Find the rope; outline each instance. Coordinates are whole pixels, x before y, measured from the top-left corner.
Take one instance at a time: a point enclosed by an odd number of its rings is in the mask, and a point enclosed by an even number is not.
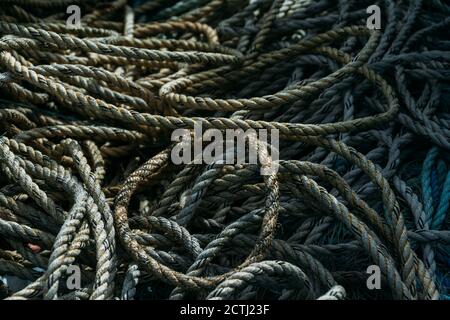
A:
[[[449,6],[441,0],[376,1],[382,12],[382,30],[370,30],[366,27],[368,0],[258,0],[254,1],[224,0],[84,1],[5,0],[0,17],[0,299],[122,300],[143,299],[306,299],[331,300],[356,299],[450,299],[450,175],[449,42],[447,38]],[[216,153],[213,163],[203,163],[202,157],[211,145],[193,142],[199,127],[214,134],[214,141],[228,132],[270,132],[268,138],[279,138],[279,149],[262,152],[256,164],[240,161],[234,138],[224,138],[221,155]],[[171,136],[180,129],[189,160],[178,165],[173,158],[177,145]],[[66,26],[68,5],[79,5],[82,14],[79,29]],[[369,288],[370,266],[378,266],[380,289]],[[259,152],[271,146],[259,138],[246,144],[249,153],[252,142]]]

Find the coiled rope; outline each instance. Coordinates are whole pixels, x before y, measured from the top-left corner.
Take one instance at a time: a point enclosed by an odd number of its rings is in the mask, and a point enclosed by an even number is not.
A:
[[[309,299],[330,300],[353,299],[448,299],[450,287],[450,153],[450,71],[449,6],[442,1],[290,0],[181,0],[127,1],[5,0],[0,12],[0,230],[0,299]],[[251,164],[223,162],[174,164],[172,133],[181,128],[193,135],[199,124],[204,129],[279,130],[278,171],[260,175],[270,163]],[[375,4],[382,9],[381,31],[368,29],[366,7]],[[75,4],[81,9],[81,27],[68,27],[66,7]],[[380,271],[380,287],[374,289],[369,285],[372,265]],[[236,148],[228,148],[225,153],[235,156]]]

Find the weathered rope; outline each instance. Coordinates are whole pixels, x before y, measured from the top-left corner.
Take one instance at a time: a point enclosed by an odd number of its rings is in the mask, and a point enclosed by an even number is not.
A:
[[[443,1],[289,0],[158,0],[148,1],[106,0],[99,6],[96,1],[4,0],[0,12],[0,299],[308,299],[330,300],[355,299],[449,299],[450,291],[450,104],[450,42],[448,36],[450,6]],[[220,158],[205,164],[192,141],[186,145],[194,148],[192,159],[182,164],[174,163],[172,133],[183,128],[184,138],[194,137],[199,125],[220,135],[229,130],[279,130],[278,161],[273,159],[274,151],[262,155],[258,164],[229,163]],[[375,4],[382,9],[381,31],[368,29],[366,7]],[[66,26],[68,5],[78,5],[81,11],[81,27]],[[380,288],[370,289],[368,270],[375,265],[379,271]],[[224,155],[238,158],[238,151],[226,138]],[[268,144],[256,139],[257,150],[265,150]],[[275,165],[277,170],[261,175]]]

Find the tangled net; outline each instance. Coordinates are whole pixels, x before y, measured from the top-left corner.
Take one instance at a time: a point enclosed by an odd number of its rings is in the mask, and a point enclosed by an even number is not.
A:
[[[0,298],[19,299],[446,299],[450,285],[450,221],[448,216],[450,196],[450,73],[449,4],[442,0],[316,0],[160,0],[146,1],[3,0],[0,12],[0,133]],[[263,177],[258,165],[216,163],[176,165],[171,161],[171,134],[176,128],[193,129],[197,123],[205,129],[279,129],[279,171]],[[375,3],[381,8],[382,30],[368,30],[366,8]],[[73,29],[66,25],[66,8],[73,3],[81,6],[81,26]],[[367,285],[370,265],[377,265],[381,273],[381,287],[371,291]],[[78,267],[81,275],[79,286],[69,286]]]

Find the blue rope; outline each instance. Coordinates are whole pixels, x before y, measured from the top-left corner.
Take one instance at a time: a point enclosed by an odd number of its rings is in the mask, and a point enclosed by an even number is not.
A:
[[[133,0],[132,2],[133,6],[136,6],[141,4],[147,2],[146,0]]]
[[[426,220],[431,230],[438,230],[442,228],[449,209],[450,201],[450,172],[443,161],[437,159],[439,152],[438,147],[432,147],[428,153],[423,164],[421,178],[422,195]],[[450,279],[444,276],[437,271],[436,273],[440,286],[440,300],[450,300],[448,293],[450,286]],[[450,251],[448,246],[440,246],[436,248],[436,258],[445,265],[450,266]]]
[[[446,178],[444,184],[443,190],[440,197],[438,208],[433,218],[433,221],[431,227],[433,229],[439,229],[441,228],[447,214],[449,206],[450,198],[450,171],[446,174]]]
[[[430,178],[431,184],[433,204],[433,209],[436,210],[439,202],[439,194],[440,196],[439,189],[439,184],[437,171],[435,166],[433,166],[431,170],[431,174]]]
[[[428,224],[429,224],[430,226],[434,211],[434,205],[432,188],[431,175],[432,168],[437,157],[439,151],[437,147],[433,147],[428,153],[423,164],[421,179],[424,210]]]
[[[450,248],[446,247],[445,248],[442,244],[439,248],[438,246],[438,252],[437,256],[440,262],[450,265]]]
[[[437,161],[437,158],[439,151],[437,147],[433,147],[428,153],[423,165],[421,178],[424,209],[427,219],[431,229],[439,230],[442,226],[448,211],[450,203],[450,172],[442,161]]]
[[[445,179],[446,179],[447,172],[447,168],[445,162],[441,159],[439,159],[436,166],[438,182],[439,187],[440,185],[439,192],[441,193],[443,189]]]

